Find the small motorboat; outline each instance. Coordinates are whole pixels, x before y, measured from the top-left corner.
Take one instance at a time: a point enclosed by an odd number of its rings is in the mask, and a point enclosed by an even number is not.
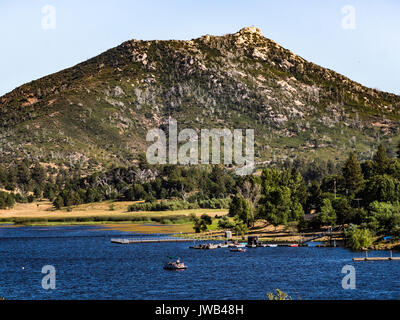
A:
[[[219,243],[218,248],[228,248],[228,244],[220,244]]]
[[[228,247],[239,248],[237,247],[244,248],[246,245],[246,243],[241,243],[234,241],[236,242],[230,243],[228,243]]]
[[[168,270],[183,270],[187,269],[187,267],[182,261],[181,263],[179,257],[176,261],[172,262],[171,261],[165,264],[163,268],[163,269]]]
[[[206,245],[205,245],[204,249],[209,250],[217,249],[218,247],[218,245],[216,244],[210,243]]]
[[[298,244],[290,244],[289,247],[298,247]]]
[[[269,244],[266,246],[271,247],[278,247],[278,245],[276,244]]]
[[[257,245],[255,244],[247,244],[246,247],[253,248],[257,248]]]
[[[202,249],[202,245],[195,245],[193,246],[188,247],[191,249]]]
[[[238,247],[237,248],[233,248],[229,250],[232,252],[246,252],[246,249]]]

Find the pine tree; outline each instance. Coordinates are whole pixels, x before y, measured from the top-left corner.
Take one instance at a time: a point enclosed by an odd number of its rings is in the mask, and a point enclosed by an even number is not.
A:
[[[400,160],[400,140],[397,147],[397,158],[399,158]]]
[[[319,185],[318,181],[314,180],[308,189],[308,197],[306,197],[307,201],[306,206],[307,213],[309,213],[314,209],[318,211],[319,211],[322,204],[322,192]]]
[[[387,170],[389,165],[389,158],[386,151],[385,147],[381,144],[378,148],[376,155],[375,155],[373,160],[374,164],[374,173],[377,174],[381,175],[385,173],[386,173]]]
[[[351,197],[358,193],[362,189],[364,182],[364,178],[362,172],[361,167],[354,153],[352,151],[346,161],[344,166],[342,170],[346,192]]]
[[[65,206],[64,205],[64,201],[63,199],[60,195],[54,200],[53,205],[58,211],[61,207]]]

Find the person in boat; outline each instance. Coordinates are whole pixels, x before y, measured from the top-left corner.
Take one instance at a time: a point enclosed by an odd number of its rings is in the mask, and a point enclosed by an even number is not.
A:
[[[180,268],[183,268],[184,267],[184,263],[180,262],[179,258],[176,263],[178,264],[176,265]]]

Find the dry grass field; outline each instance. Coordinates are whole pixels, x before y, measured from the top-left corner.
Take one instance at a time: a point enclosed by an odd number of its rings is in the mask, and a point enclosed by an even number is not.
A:
[[[147,215],[152,216],[188,215],[194,213],[199,216],[204,213],[206,213],[213,217],[217,215],[221,216],[228,213],[228,209],[193,209],[187,210],[147,212],[143,211],[139,212],[128,212],[127,210],[128,206],[138,202],[119,202],[107,201],[96,203],[84,204],[71,207],[71,211],[67,211],[67,209],[55,210],[49,201],[41,201],[28,204],[16,204],[13,209],[7,210],[0,210],[0,219],[25,218],[44,218],[48,219],[57,218],[63,218],[67,217],[71,218],[80,217],[97,217],[115,215],[119,216],[123,215],[127,217],[136,216],[143,216]],[[112,206],[114,210],[110,210]]]

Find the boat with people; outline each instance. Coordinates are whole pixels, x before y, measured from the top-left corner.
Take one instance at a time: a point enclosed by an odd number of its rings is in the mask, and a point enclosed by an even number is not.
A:
[[[231,247],[230,252],[246,252],[246,249],[238,247],[236,248],[232,248]]]
[[[168,258],[172,259],[176,259],[176,261],[170,261],[165,264],[163,268],[166,270],[183,270],[187,269],[187,266],[182,262],[181,262],[179,258],[171,257]]]

